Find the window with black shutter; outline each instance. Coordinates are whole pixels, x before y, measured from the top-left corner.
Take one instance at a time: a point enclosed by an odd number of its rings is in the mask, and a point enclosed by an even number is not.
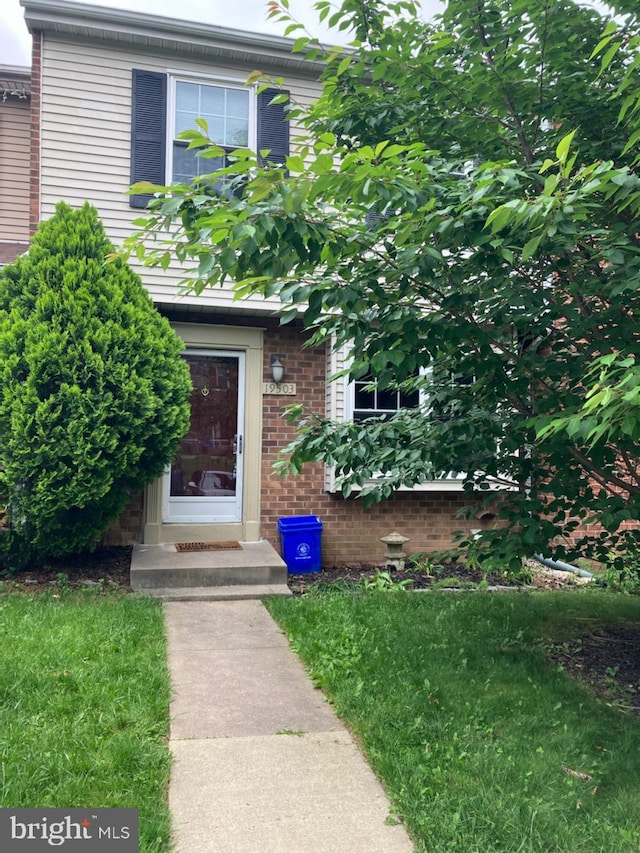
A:
[[[201,175],[214,172],[225,165],[226,158],[202,158],[197,156],[197,150],[188,150],[188,143],[177,138],[182,131],[197,128],[196,119],[206,120],[210,138],[228,153],[237,148],[255,147],[258,152],[269,150],[262,162],[283,165],[289,153],[289,128],[286,103],[271,103],[277,95],[283,94],[283,90],[271,88],[259,93],[256,100],[257,124],[253,116],[251,99],[256,97],[250,89],[240,84],[170,78],[166,74],[136,69],[132,72],[132,95],[131,182],[147,181],[162,185],[170,181],[187,182]],[[153,196],[149,195],[130,196],[131,207],[144,208]],[[168,114],[168,81],[172,86],[172,107]],[[170,148],[167,152],[167,137],[170,141]]]

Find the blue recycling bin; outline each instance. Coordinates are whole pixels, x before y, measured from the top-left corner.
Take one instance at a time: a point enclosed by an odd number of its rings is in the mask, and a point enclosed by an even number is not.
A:
[[[289,573],[298,574],[321,571],[321,537],[323,524],[319,517],[313,515],[309,516],[286,517],[278,519],[278,528],[280,535],[281,551]]]

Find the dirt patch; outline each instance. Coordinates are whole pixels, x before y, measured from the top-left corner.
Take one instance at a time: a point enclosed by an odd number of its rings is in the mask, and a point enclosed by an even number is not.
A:
[[[46,566],[30,567],[14,572],[4,572],[0,577],[5,587],[26,592],[54,588],[62,586],[79,587],[103,586],[130,589],[130,568],[132,547],[101,547],[90,553],[62,558],[50,559]]]
[[[551,663],[587,684],[591,692],[599,698],[624,710],[640,714],[640,626],[631,623],[612,626],[602,625],[592,629],[578,638],[564,643],[546,646],[545,651]]]
[[[449,563],[435,566],[428,572],[421,568],[404,567],[406,569],[388,572],[390,581],[394,583],[410,582],[410,589],[425,589],[443,587],[466,588],[475,588],[480,584],[492,586],[507,586],[522,587],[530,582],[530,577],[516,577],[504,574],[490,574],[485,576],[482,572],[459,563]],[[381,567],[370,564],[355,564],[325,569],[318,573],[292,574],[288,575],[288,585],[294,594],[302,594],[312,586],[341,583],[346,585],[374,581],[382,570]]]

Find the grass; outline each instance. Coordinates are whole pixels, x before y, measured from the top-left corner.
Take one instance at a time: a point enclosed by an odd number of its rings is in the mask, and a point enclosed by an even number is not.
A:
[[[269,609],[283,627],[319,686],[325,690],[339,714],[359,737],[370,762],[387,788],[395,814],[401,816],[416,841],[416,850],[428,853],[531,853],[536,850],[569,853],[637,853],[640,849],[640,720],[594,698],[583,685],[551,665],[545,655],[546,644],[567,641],[599,623],[640,623],[640,600],[599,591],[537,594],[472,595],[410,594],[395,592],[269,600]]]
[[[123,594],[61,589],[58,593],[0,594],[0,807],[131,807],[140,809],[140,853],[158,853],[169,850],[169,816],[166,798],[169,772],[168,725],[169,682],[161,606],[158,602]]]

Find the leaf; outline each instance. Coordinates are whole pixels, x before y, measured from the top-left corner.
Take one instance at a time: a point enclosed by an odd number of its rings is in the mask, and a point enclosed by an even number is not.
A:
[[[625,263],[625,256],[623,252],[617,249],[612,249],[605,253],[608,262],[615,265],[621,265]]]
[[[390,144],[383,150],[381,155],[382,159],[386,159],[397,156],[407,150],[405,146],[400,145],[396,144]]]
[[[623,44],[619,41],[615,41],[609,48],[606,52],[602,59],[601,64],[601,71],[604,71],[610,64],[612,60],[619,50]]]
[[[295,40],[291,48],[291,53],[297,53],[303,51],[308,45],[310,40],[309,36],[301,36]]]
[[[311,164],[310,169],[316,174],[321,175],[325,174],[333,169],[333,155],[330,153],[323,153],[318,155],[314,161]]]
[[[267,197],[273,190],[273,182],[266,178],[257,178],[253,180],[248,188],[249,200],[251,203],[255,203]]]
[[[185,200],[180,196],[173,196],[171,197],[165,197],[162,201],[161,207],[160,209],[163,214],[173,213],[179,210]]]
[[[573,130],[562,138],[558,144],[555,152],[558,159],[561,163],[565,163],[572,142],[577,130]]]
[[[504,205],[494,209],[485,222],[485,228],[491,226],[492,233],[496,233],[504,228],[513,218],[513,211]]]
[[[594,777],[589,774],[573,770],[563,765],[561,768],[565,773],[575,778],[580,779],[584,781],[592,781]]]
[[[305,172],[305,165],[304,161],[302,157],[298,155],[288,155],[286,161],[287,169],[292,172]]]
[[[606,47],[611,40],[612,34],[616,32],[619,26],[616,21],[611,21],[607,26],[604,31],[601,39],[592,52],[589,58],[592,59]]]
[[[534,236],[528,240],[524,247],[522,251],[522,260],[525,262],[533,256],[537,250],[540,244],[541,240],[541,236]]]
[[[552,196],[558,186],[560,182],[560,176],[557,174],[549,174],[545,180],[543,191],[543,195],[548,196]]]
[[[127,192],[129,195],[136,194],[152,194],[160,191],[162,187],[147,181],[141,181],[132,185]]]
[[[623,154],[624,154],[632,150],[640,140],[640,129],[637,129],[631,136],[627,142],[623,150]]]
[[[339,77],[345,72],[352,62],[352,58],[349,56],[345,56],[340,62],[334,74]]]

